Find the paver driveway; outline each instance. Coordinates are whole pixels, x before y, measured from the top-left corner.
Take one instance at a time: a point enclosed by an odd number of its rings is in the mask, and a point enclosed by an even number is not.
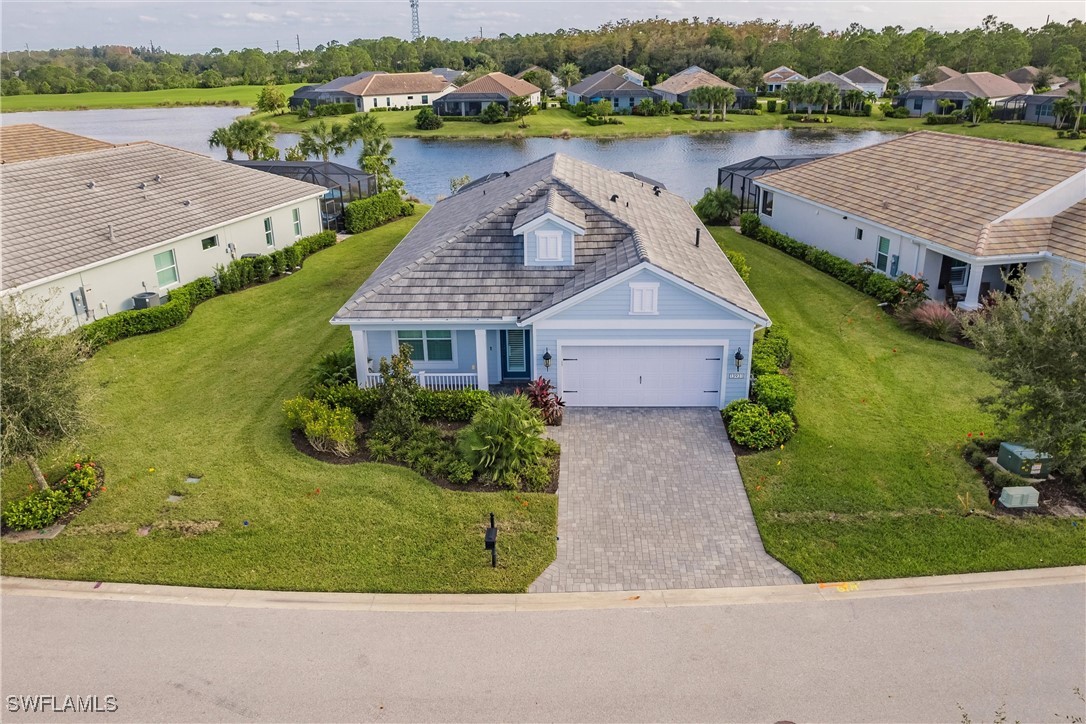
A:
[[[531,586],[531,592],[631,590],[762,585],[799,583],[801,579],[764,551],[738,469],[717,410],[689,408],[567,408],[563,426],[549,429],[562,446],[557,558]]]

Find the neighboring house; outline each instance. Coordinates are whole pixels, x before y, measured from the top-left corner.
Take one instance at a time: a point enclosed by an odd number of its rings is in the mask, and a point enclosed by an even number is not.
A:
[[[449,83],[454,83],[466,72],[463,70],[459,70],[450,68],[441,67],[437,68],[432,68],[429,72],[441,78]]]
[[[762,79],[763,84],[767,93],[778,93],[788,84],[806,81],[807,77],[785,66],[781,66],[763,74]]]
[[[962,75],[960,72],[947,66],[940,65],[935,68],[932,80],[932,84],[938,83]],[[919,74],[914,74],[910,79],[909,88],[901,88],[898,92],[903,92],[916,89],[922,87],[923,85]]]
[[[1056,121],[1055,103],[1061,99],[1068,97],[1070,91],[1078,91],[1079,86],[1078,82],[1070,82],[1062,85],[1056,89],[1038,94],[1021,94],[1001,100],[994,104],[992,115],[993,119],[1004,121],[1023,121],[1054,126]],[[1068,119],[1064,119],[1067,125],[1073,125],[1074,121],[1072,116]]]
[[[434,110],[438,115],[453,116],[477,116],[489,105],[495,103],[508,110],[511,97],[527,97],[532,105],[539,105],[541,98],[541,89],[532,84],[500,72],[493,72],[471,81],[443,98],[434,105]]]
[[[643,86],[645,82],[645,76],[621,65],[615,65],[608,69],[607,72],[620,75],[622,76],[631,82]]]
[[[235,160],[228,163],[321,186],[328,190],[320,200],[322,227],[341,231],[345,229],[344,207],[352,201],[369,197],[376,194],[376,176],[352,167],[329,161],[314,160],[296,161],[268,160]]]
[[[870,92],[882,97],[886,92],[888,83],[888,79],[863,66],[858,66],[841,75],[843,78],[853,83],[866,93]]]
[[[379,383],[378,364],[407,343],[423,384],[436,388],[520,384],[540,376],[552,381],[568,406],[719,406],[748,395],[750,350],[755,330],[770,324],[766,314],[684,198],[626,174],[606,170],[562,154],[553,154],[520,168],[492,176],[436,203],[330,321],[351,328],[361,386]]]
[[[1033,66],[1022,66],[1003,75],[1005,77],[1017,83],[1021,86],[1027,86],[1031,87],[1034,85],[1039,69]],[[1068,82],[1068,78],[1054,75],[1048,81],[1048,87],[1053,90],[1057,89],[1064,85]]]
[[[838,74],[828,71],[801,82],[801,84],[825,83],[835,86],[838,90],[838,94],[842,101],[846,93],[853,91],[863,91],[858,85]],[[819,110],[823,107],[823,103],[805,104],[796,103],[796,108],[807,108],[810,110]]]
[[[644,87],[641,83],[632,81],[625,75],[606,70],[592,74],[566,90],[567,104],[574,105],[581,101],[590,104],[603,100],[610,101],[616,111],[631,110],[646,98],[654,101],[660,96],[654,91]]]
[[[1086,266],[1086,153],[933,132],[916,132],[882,143],[818,160],[757,178],[761,222],[798,240],[826,250],[852,262],[872,261],[878,271],[894,276],[905,273],[921,276],[930,281],[929,297],[942,301],[952,294],[966,310],[979,307],[988,291],[1005,289],[1002,275],[1023,268],[1026,275],[1038,277],[1049,267],[1057,277],[1070,276],[1082,282]]]
[[[19,124],[15,125],[0,126],[0,162],[4,164],[111,148],[115,145],[103,141],[49,128],[36,124]]]
[[[743,212],[757,209],[757,190],[756,179],[763,175],[802,164],[824,157],[830,154],[809,154],[790,156],[757,156],[718,169],[717,186],[726,189],[739,200],[739,210]]]
[[[932,85],[909,91],[895,98],[894,104],[908,108],[911,116],[922,116],[930,112],[939,115],[955,109],[964,109],[974,97],[988,98],[993,104],[1004,99],[1024,93],[1023,88],[1010,79],[988,72],[968,72]],[[939,100],[950,100],[953,104],[952,108],[944,109],[939,106]]]
[[[455,86],[449,81],[440,76],[430,72],[398,73],[387,73],[379,71],[368,71],[353,76],[341,77],[322,85],[301,87],[291,97],[289,104],[292,108],[300,107],[307,99],[311,107],[326,103],[353,103],[358,111],[368,111],[376,108],[395,109],[432,105],[434,101],[455,90]]]
[[[135,306],[134,294],[152,293],[151,304],[174,287],[214,273],[216,267],[244,254],[261,254],[288,246],[296,239],[322,231],[319,200],[325,188],[233,165],[197,154],[147,142],[53,155],[55,132],[41,128],[42,156],[5,163],[0,178],[0,244],[4,261],[0,286],[3,294],[20,293],[25,297],[43,300],[73,327]],[[33,131],[17,126],[0,127],[0,145],[7,150],[12,131],[26,140]]]
[[[715,87],[730,88],[736,93],[736,99],[730,107],[735,108],[748,108],[756,106],[756,97],[748,90],[739,88],[709,72],[697,66],[692,66],[660,82],[652,88],[662,100],[672,103],[678,102],[682,104],[684,108],[692,108],[696,104],[690,103],[690,92],[701,87]]]
[[[539,71],[548,74],[551,80],[550,86],[544,89],[549,97],[556,98],[563,96],[565,93],[565,88],[562,83],[561,79],[551,72],[536,65],[532,65],[514,76],[517,79],[522,80],[527,73],[534,71]]]

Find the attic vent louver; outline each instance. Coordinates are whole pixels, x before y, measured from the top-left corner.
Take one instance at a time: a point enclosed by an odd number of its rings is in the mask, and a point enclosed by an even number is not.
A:
[[[510,172],[506,171],[505,170],[504,175],[506,178],[510,177]]]
[[[654,187],[654,195],[658,197],[661,195],[661,191],[659,187]]]
[[[617,194],[614,194],[610,197],[610,201],[613,202],[617,202],[619,197],[618,196]]]

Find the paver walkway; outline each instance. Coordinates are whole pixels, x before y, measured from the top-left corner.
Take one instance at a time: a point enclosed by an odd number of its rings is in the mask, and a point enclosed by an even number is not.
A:
[[[634,590],[762,585],[799,583],[801,579],[765,552],[718,410],[681,408],[567,408],[563,426],[549,429],[562,446],[557,558],[531,586],[530,592]]]

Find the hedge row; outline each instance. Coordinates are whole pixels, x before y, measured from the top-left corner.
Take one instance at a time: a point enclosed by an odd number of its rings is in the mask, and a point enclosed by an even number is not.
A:
[[[855,264],[816,247],[801,242],[761,224],[758,214],[745,213],[740,216],[740,229],[742,234],[780,250],[822,271],[884,303],[896,304],[912,296],[925,296],[926,284],[922,279],[908,274],[901,274],[895,279],[876,271],[870,262]]]
[[[415,402],[421,418],[427,420],[438,420],[468,422],[491,396],[488,391],[473,389],[440,391],[420,388],[416,392]],[[370,419],[374,417],[380,405],[380,389],[376,387],[363,388],[353,384],[319,385],[313,389],[313,398],[332,407],[341,407],[351,410],[357,417]]]
[[[118,312],[83,326],[80,331],[93,352],[121,339],[160,331],[177,326],[186,321],[196,306],[219,293],[228,293],[260,281],[267,281],[271,276],[298,267],[303,259],[316,251],[329,247],[336,242],[335,231],[326,231],[297,240],[293,245],[265,256],[235,260],[225,269],[218,267],[219,285],[210,277],[202,277],[170,291],[166,302],[156,307]]]
[[[412,215],[414,211],[414,204],[401,199],[398,192],[392,190],[379,193],[371,197],[350,202],[345,208],[345,220],[347,231],[353,234],[369,230],[395,219]]]

